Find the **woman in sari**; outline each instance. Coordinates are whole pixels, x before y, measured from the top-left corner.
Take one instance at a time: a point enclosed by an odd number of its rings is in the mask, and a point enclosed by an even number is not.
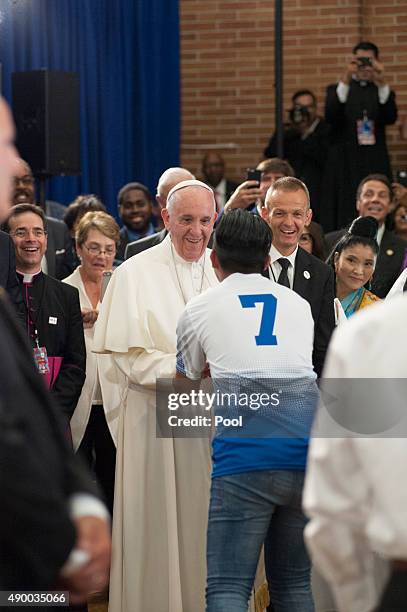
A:
[[[372,278],[379,248],[376,239],[378,225],[376,220],[371,217],[358,217],[352,224],[348,231],[334,247],[328,261],[334,267],[336,282],[336,294],[335,307],[337,323],[352,316],[359,310],[379,301],[379,298],[366,288]]]

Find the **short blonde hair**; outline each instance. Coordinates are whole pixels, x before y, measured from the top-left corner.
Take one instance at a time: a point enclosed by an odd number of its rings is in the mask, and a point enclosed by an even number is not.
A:
[[[308,189],[306,185],[302,181],[297,178],[289,176],[285,176],[275,181],[269,188],[266,194],[265,205],[269,211],[270,209],[269,201],[275,191],[293,192],[301,190],[306,194],[307,200],[308,208],[310,208],[310,198]]]
[[[117,247],[120,241],[120,230],[116,221],[112,216],[105,212],[99,211],[91,211],[93,212],[88,212],[81,218],[76,227],[75,238],[77,245],[81,247],[87,240],[89,232],[94,229],[100,232],[105,236],[113,240]]]

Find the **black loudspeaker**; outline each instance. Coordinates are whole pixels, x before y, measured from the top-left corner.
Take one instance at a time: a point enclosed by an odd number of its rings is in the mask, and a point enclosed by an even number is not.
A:
[[[79,81],[77,73],[43,70],[26,72],[16,72],[12,74],[12,104],[17,133],[16,145],[20,155],[31,167],[34,175],[45,176],[64,174],[72,175],[80,173],[80,134],[79,103]]]

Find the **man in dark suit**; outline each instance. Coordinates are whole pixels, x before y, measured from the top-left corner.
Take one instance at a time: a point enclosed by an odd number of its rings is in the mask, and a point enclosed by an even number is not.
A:
[[[405,241],[386,228],[385,224],[386,218],[390,211],[392,196],[392,187],[390,181],[385,175],[377,174],[370,174],[361,181],[357,189],[357,195],[356,208],[360,216],[373,216],[379,223],[377,238],[379,246],[379,252],[371,285],[371,291],[379,297],[384,298],[390,290],[400,274],[407,245]],[[326,242],[330,253],[341,237],[346,233],[346,228],[326,234]]]
[[[72,243],[68,229],[64,222],[47,216],[48,234],[48,246],[45,255],[45,261],[42,266],[44,271],[50,276],[62,280],[71,274],[75,267]],[[24,160],[19,159],[17,168],[14,179],[14,189],[12,197],[12,205],[24,203],[35,204],[35,188],[33,175],[30,167]]]
[[[120,242],[117,250],[116,259],[123,262],[125,255],[125,249],[130,242],[134,242],[146,237],[153,235],[155,231],[152,221],[153,200],[149,190],[145,185],[137,182],[125,184],[120,190],[117,197],[119,214],[123,222],[123,226],[120,231]]]
[[[78,290],[43,273],[41,269],[41,261],[47,246],[47,230],[44,213],[41,208],[31,204],[19,204],[11,208],[6,224],[14,243],[16,254],[16,266],[25,308],[24,325],[33,349],[36,362],[52,395],[65,418],[67,426],[76,407],[86,375],[86,353]],[[46,352],[45,362],[40,364],[39,347]]]
[[[2,500],[0,507],[0,546],[2,553],[0,576],[0,590],[49,590],[64,582],[65,590],[71,590],[71,602],[84,600],[89,592],[103,588],[107,581],[110,552],[109,528],[105,508],[95,496],[92,483],[68,448],[54,407],[34,364],[23,333],[16,321],[4,290],[0,289],[0,333],[3,357],[0,372],[0,487]],[[4,101],[0,98],[0,223],[6,217],[12,194],[12,178],[17,169],[17,154],[13,144],[14,130],[9,110]]]
[[[356,45],[353,50],[353,55],[338,83],[329,85],[326,92],[325,119],[331,126],[331,144],[325,168],[325,178],[323,186],[323,204],[320,221],[326,232],[343,226],[352,220],[353,204],[358,183],[369,173],[381,173],[391,178],[391,169],[386,140],[386,126],[394,124],[397,118],[397,109],[394,92],[389,88],[383,65],[379,60],[379,48],[374,44],[365,40]]]
[[[273,240],[270,253],[271,261],[269,272],[270,278],[291,288],[309,302],[315,326],[314,335],[313,365],[317,375],[321,375],[324,361],[330,338],[335,325],[334,314],[334,278],[332,268],[298,246],[299,240],[305,226],[311,222],[312,212],[307,188],[303,182],[293,177],[284,177],[275,181],[268,191],[265,200],[265,206],[261,209],[263,218],[269,223],[273,234]],[[292,322],[299,325],[301,322]]]
[[[239,184],[228,180],[225,176],[225,162],[222,156],[218,152],[212,151],[208,151],[205,155],[202,161],[202,167],[203,181],[209,185],[214,191],[218,215],[222,211],[226,203]]]
[[[330,127],[323,118],[317,115],[317,100],[315,94],[307,88],[294,92],[292,99],[292,107],[289,112],[289,122],[284,126],[283,141],[284,156],[294,169],[295,175],[306,184],[309,190],[314,217],[319,221],[319,214],[322,203],[321,195],[321,184],[329,145]],[[277,143],[276,134],[274,133],[264,151],[265,158],[271,158],[277,155]]]
[[[167,169],[160,177],[157,187],[156,200],[161,211],[165,207],[168,194],[175,185],[185,180],[190,180],[196,178],[187,170],[180,167],[173,167]],[[126,260],[135,255],[162,242],[168,233],[166,229],[164,229],[151,235],[128,244],[125,251],[125,258]]]

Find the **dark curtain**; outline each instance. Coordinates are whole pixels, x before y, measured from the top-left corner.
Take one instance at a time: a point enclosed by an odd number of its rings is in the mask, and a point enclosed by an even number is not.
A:
[[[81,177],[61,177],[50,179],[46,197],[68,204],[80,193],[95,193],[100,196],[110,211],[116,215],[116,193],[126,182],[138,180],[154,191],[159,176],[166,167],[179,164],[179,37],[178,4],[175,0],[0,0],[0,61],[2,65],[2,91],[7,100],[11,102],[11,73],[15,71],[37,70],[43,68],[78,72],[80,81],[81,161],[82,171]]]

